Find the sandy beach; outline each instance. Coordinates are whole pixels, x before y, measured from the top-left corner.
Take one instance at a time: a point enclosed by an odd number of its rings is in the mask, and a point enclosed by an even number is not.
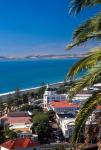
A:
[[[40,86],[31,88],[23,89],[20,90],[21,94],[29,93],[34,91],[42,87],[43,86]],[[9,92],[0,94],[0,98],[2,98],[3,100],[7,100],[6,99],[8,95],[12,95],[15,94],[15,91],[11,91]],[[63,85],[64,81],[60,81],[62,82],[57,82],[50,84],[49,83],[50,87],[56,88],[54,87],[60,87],[58,86]]]

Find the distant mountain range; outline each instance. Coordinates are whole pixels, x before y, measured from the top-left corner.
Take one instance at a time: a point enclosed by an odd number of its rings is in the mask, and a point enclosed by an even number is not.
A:
[[[31,55],[20,58],[21,59],[39,59],[41,58],[46,59],[44,58],[48,59],[47,58],[53,59],[66,58],[81,58],[87,56],[86,54],[67,54],[69,55],[65,54],[48,54],[44,55]],[[6,60],[4,59],[8,60],[7,59],[11,60],[15,59],[19,59],[19,57],[12,57],[0,56],[0,60]]]

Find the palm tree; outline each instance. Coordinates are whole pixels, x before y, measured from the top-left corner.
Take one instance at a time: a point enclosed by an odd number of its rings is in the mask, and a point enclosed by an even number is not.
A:
[[[73,66],[70,70],[66,77],[66,81],[68,79],[73,80],[77,77],[78,73],[82,71],[83,70],[86,72],[81,79],[75,81],[75,83],[71,88],[69,92],[69,95],[71,99],[72,99],[74,95],[78,93],[78,91],[82,90],[83,88],[92,86],[95,83],[99,83],[97,82],[101,81],[101,47],[97,47],[90,51],[86,57],[82,59]],[[73,41],[68,45],[67,45],[66,49],[70,49],[74,47],[84,43],[90,40],[100,40],[101,38],[101,12],[99,12],[99,13],[92,17],[77,28],[74,32],[73,37]],[[84,103],[77,116],[75,123],[75,128],[74,133],[72,139],[72,143],[74,144],[78,143],[80,133],[86,122],[89,116],[96,107],[101,101],[101,90],[100,90],[96,92]],[[71,0],[71,6],[70,13],[74,13],[77,14],[83,9],[89,6],[89,7],[92,6],[99,4],[101,4],[101,0]]]

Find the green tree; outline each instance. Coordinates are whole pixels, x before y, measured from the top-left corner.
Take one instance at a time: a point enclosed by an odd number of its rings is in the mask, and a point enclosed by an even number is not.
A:
[[[2,126],[0,126],[0,136],[1,134],[0,139],[0,144],[4,142],[5,140],[4,131]]]
[[[58,94],[62,94],[67,93],[68,90],[66,86],[62,85],[58,88],[56,89],[58,90],[56,90]]]
[[[31,111],[33,114],[34,115],[37,113],[43,111],[41,110],[43,109],[38,106],[31,105],[27,104],[25,104],[21,106],[19,110],[22,111]]]
[[[49,119],[48,114],[43,112],[40,112],[36,114],[33,118],[33,122],[32,131],[38,134],[39,141],[42,142],[45,140],[46,137],[48,140],[51,134],[51,127],[49,125]]]
[[[5,106],[3,103],[3,102],[0,101],[0,111],[3,112],[4,112]]]
[[[54,121],[55,119],[55,112],[51,110],[47,112],[48,116],[50,121]]]
[[[17,137],[17,133],[15,131],[11,130],[7,127],[4,129],[4,135],[6,140],[9,139],[16,139]]]
[[[42,98],[46,88],[46,86],[43,86],[39,88],[37,94],[38,92],[38,98]]]
[[[16,88],[14,96],[15,104],[18,108],[21,104],[23,104],[23,99],[22,101],[21,93],[19,88]]]
[[[12,95],[8,95],[6,103],[7,111],[9,112],[14,110],[15,105],[15,101]]]
[[[3,128],[5,127],[0,126],[0,144],[9,139],[16,139],[17,137],[17,133],[15,131],[11,130],[7,127]]]
[[[34,106],[26,104],[24,104],[21,108],[20,106],[20,111],[29,111],[33,112]]]
[[[28,99],[29,93],[24,93],[26,94],[22,94],[21,98],[22,96],[22,100],[24,104],[27,103],[28,103]]]
[[[99,83],[97,82],[101,81],[101,47],[94,48],[94,49],[88,53],[87,57],[85,57],[78,62],[72,67],[67,75],[67,79],[73,80],[77,77],[78,73],[82,71],[83,70],[86,72],[84,76],[80,79],[75,82],[75,85],[72,86],[69,93],[70,98],[72,99],[72,97],[84,88],[88,86],[89,87],[93,85],[95,83]],[[100,40],[101,38],[101,11],[94,16],[90,18],[90,19],[86,21],[75,30],[73,36],[73,41],[65,48],[70,49],[84,43],[90,40]],[[83,128],[87,119],[92,112],[101,101],[101,90],[95,92],[85,103],[82,107],[77,116],[75,123],[75,128],[72,140],[73,145],[74,144],[78,142],[80,133],[82,128]],[[89,6],[94,6],[97,4],[101,4],[101,0],[71,0],[71,7],[70,12],[73,13],[77,14],[83,9]]]
[[[36,124],[37,122],[37,124],[41,122],[43,122],[47,124],[49,120],[48,114],[44,112],[40,112],[38,113],[34,116],[33,117],[33,124]]]
[[[33,113],[32,111],[34,117],[37,113],[41,112],[40,113],[42,112],[42,108],[38,106],[34,106]]]

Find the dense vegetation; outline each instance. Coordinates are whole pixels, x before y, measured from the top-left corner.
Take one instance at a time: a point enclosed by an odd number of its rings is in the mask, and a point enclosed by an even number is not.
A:
[[[50,136],[51,138],[51,131],[52,131],[51,127],[49,123],[49,113],[43,112],[38,112],[37,114],[33,116],[33,124],[32,129],[33,133],[34,133],[38,134],[38,138],[40,142],[44,142],[45,144],[45,140],[46,141],[46,143],[49,138]]]
[[[12,139],[18,138],[17,137],[17,133],[12,130],[11,130],[7,127],[3,128],[5,127],[0,126],[0,135],[3,135],[1,136],[0,137],[0,144],[7,140]]]
[[[6,113],[10,111],[15,111],[19,109],[19,110],[24,111],[30,110],[31,111],[33,110],[34,106],[29,106],[29,102],[30,100],[34,101],[40,99],[44,98],[43,97],[44,92],[46,88],[47,87],[43,86],[42,87],[36,90],[34,90],[31,92],[27,92],[25,93],[21,92],[19,88],[16,89],[15,94],[11,94],[9,95],[4,99],[0,97],[0,111],[2,112],[6,112]]]

